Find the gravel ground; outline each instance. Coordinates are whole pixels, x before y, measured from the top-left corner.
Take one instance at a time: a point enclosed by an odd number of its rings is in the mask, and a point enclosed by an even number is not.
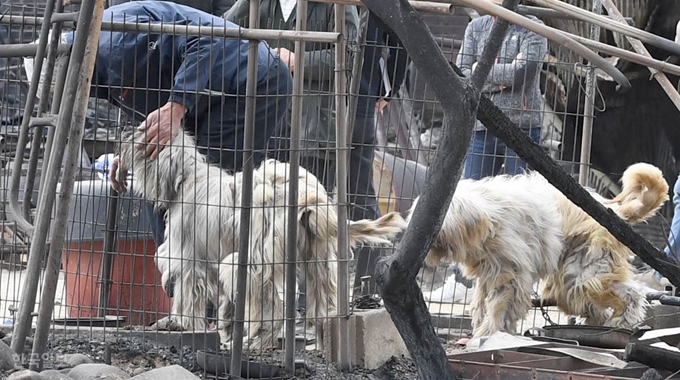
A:
[[[109,363],[134,376],[155,368],[178,364],[204,379],[225,379],[205,372],[197,364],[195,355],[189,347],[180,348],[164,345],[134,337],[105,335],[99,331],[60,331],[56,336],[50,338],[45,356],[48,358],[44,365],[44,369],[61,369],[65,367],[60,360],[60,355],[71,354],[83,354],[97,363]],[[419,378],[415,367],[410,360],[403,358],[394,358],[378,369],[371,371],[359,368],[348,373],[340,371],[333,363],[326,363],[320,351],[301,351],[296,353],[296,361],[304,361],[306,368],[301,368],[293,379],[327,380],[344,379],[357,379],[414,380]],[[257,358],[262,362],[280,364],[283,357],[283,351],[271,351]],[[0,372],[0,379],[7,375]]]

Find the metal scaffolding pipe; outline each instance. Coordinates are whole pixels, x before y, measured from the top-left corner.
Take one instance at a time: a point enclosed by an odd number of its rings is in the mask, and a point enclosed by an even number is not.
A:
[[[26,57],[37,56],[39,49],[39,45],[30,43],[32,44],[6,44],[2,46],[2,49],[0,49],[0,58],[22,57]],[[71,44],[60,44],[57,48],[57,54],[64,54],[68,53],[71,48]]]
[[[72,66],[76,84],[71,108],[62,107],[57,125],[59,134],[58,147],[65,147],[65,153],[60,148],[52,152],[62,151],[61,155],[66,154],[61,183],[48,256],[43,289],[37,320],[32,354],[31,358],[42,358],[37,362],[31,362],[29,369],[36,371],[42,370],[42,359],[47,343],[61,264],[62,253],[67,227],[77,169],[81,151],[82,138],[87,115],[90,87],[95,64],[103,14],[107,0],[86,0],[82,6],[84,16],[79,20],[80,34],[86,33],[81,63]],[[51,157],[47,173],[58,172],[62,160]],[[55,182],[46,182],[49,187],[40,192],[55,192],[57,183],[54,175]],[[45,219],[49,222],[49,214],[44,213],[37,218],[37,224]],[[41,206],[46,210],[51,211],[53,204],[45,201]],[[66,94],[71,98],[71,92]]]
[[[533,0],[540,5],[554,9],[566,14],[572,15],[578,18],[582,21],[588,22],[609,30],[631,37],[636,38],[642,41],[680,56],[680,45],[668,39],[661,37],[640,29],[630,26],[626,24],[617,22],[605,17],[557,0]]]
[[[680,109],[680,95],[676,89],[664,73],[656,70],[649,66],[647,66],[653,77],[655,78],[674,104],[679,111]],[[612,0],[605,0],[604,6],[610,16],[619,22],[623,22],[623,16],[617,8],[615,4]],[[642,42],[633,38],[626,36],[627,39],[635,51],[645,57],[652,58],[649,52]]]
[[[627,60],[636,63],[647,66],[656,70],[680,76],[680,66],[639,54],[600,42],[592,40],[573,34],[555,29],[554,30],[596,51]]]
[[[589,62],[586,77],[586,89],[584,109],[583,131],[581,145],[579,173],[579,183],[583,186],[589,186],[588,181],[590,170],[590,164],[594,115],[595,92],[597,91],[597,82],[594,66]],[[597,40],[600,35],[600,27],[595,24],[590,24],[590,40]],[[594,13],[599,15],[602,5],[600,0],[593,0],[592,8]]]
[[[245,110],[245,124],[243,150],[242,193],[240,216],[240,223],[237,271],[236,300],[232,340],[232,354],[230,360],[230,375],[240,377],[242,360],[245,310],[249,255],[250,235],[250,225],[252,201],[254,163],[253,158],[254,138],[257,86],[258,52],[259,40],[250,40],[248,44],[248,53]],[[249,12],[249,28],[254,29],[259,28],[259,18],[260,0],[251,0]]]
[[[455,11],[455,4],[448,4],[440,2],[422,1],[409,1],[409,4],[416,10],[420,12],[439,14],[453,14]],[[363,7],[363,2],[360,0],[316,0],[316,2],[340,5],[352,5],[356,6]]]
[[[298,217],[297,206],[298,208],[299,181],[295,180],[299,177],[300,151],[300,129],[302,125],[304,74],[305,41],[297,40],[294,47],[294,58],[293,95],[291,108],[291,124],[289,162],[289,179],[288,200],[289,210],[287,214],[285,281],[285,317],[286,321],[284,335],[284,364],[287,374],[295,374],[295,340],[296,330],[295,326],[296,310],[297,252]],[[296,31],[305,31],[307,22],[307,0],[298,0],[296,7]]]
[[[56,196],[56,188],[60,175],[64,149],[53,149],[51,155],[48,167],[45,173],[45,186],[41,189],[35,228],[29,253],[27,274],[23,288],[21,301],[13,333],[12,348],[17,354],[23,353],[24,343],[32,324],[32,315],[38,286],[40,266],[44,253],[51,221],[51,214]],[[75,135],[79,131],[81,136],[83,125],[77,127],[71,122],[74,118],[74,111],[82,110],[75,108],[76,100],[79,95],[86,104],[89,91],[78,94],[79,86],[88,86],[93,67],[85,68],[84,63],[91,61],[94,65],[92,49],[88,55],[89,60],[85,61],[88,39],[94,37],[98,37],[98,32],[80,29],[75,35],[68,74],[66,80],[65,97],[59,113],[58,128],[56,128],[55,143],[57,147],[65,147],[71,130]],[[42,299],[50,304],[49,309],[53,307],[54,293],[50,299],[47,293],[56,291],[56,281],[59,269],[58,263],[61,259],[61,252],[54,251],[63,244],[63,232],[61,242],[55,233],[50,249],[50,257],[57,260],[49,260],[45,286]],[[95,15],[95,0],[88,0],[83,3],[83,8],[78,23],[81,28],[88,29],[95,17],[99,17],[94,24],[97,31],[101,17]],[[64,177],[62,184],[62,203],[59,207],[69,206],[71,196],[63,194],[64,188],[72,187],[74,178]],[[75,165],[70,153],[77,148],[69,148],[69,158],[63,171],[72,171],[68,164]],[[38,344],[37,335],[33,350],[45,349],[45,344]],[[53,288],[49,290],[47,280],[50,276],[54,278]],[[66,220],[56,223],[55,228],[66,227]],[[77,135],[69,141],[77,141],[73,145],[80,146],[80,139]],[[48,326],[51,313],[44,324]],[[33,71],[39,75],[40,70]],[[47,34],[41,38],[47,38]],[[37,78],[34,84],[37,85]]]
[[[19,228],[28,235],[32,237],[34,227],[23,215],[18,201],[20,181],[24,155],[28,140],[30,117],[33,114],[42,68],[45,63],[44,59],[47,47],[50,24],[43,24],[41,30],[41,35],[37,44],[32,44],[36,58],[34,62],[34,67],[24,109],[24,116],[20,129],[15,154],[14,165],[10,182],[10,189],[9,193],[8,206],[10,213],[14,218]],[[29,257],[29,265],[27,269],[27,281],[32,282],[34,277],[39,275],[41,257],[37,254],[36,257]],[[54,10],[56,0],[51,0],[46,3],[45,14],[49,17]],[[36,281],[35,288],[31,287],[34,301],[37,288],[37,283]]]
[[[335,80],[336,130],[336,179],[338,206],[338,263],[337,267],[338,277],[337,283],[338,293],[338,324],[339,364],[342,369],[347,370],[351,367],[351,361],[349,353],[349,328],[348,324],[349,314],[349,270],[348,266],[349,256],[348,233],[348,209],[347,198],[348,176],[347,169],[348,163],[346,115],[347,111],[346,94],[346,45],[347,31],[345,27],[345,5],[338,4],[334,5],[335,28],[343,37],[335,46]]]
[[[293,31],[266,29],[258,29],[251,26],[248,28],[222,28],[206,26],[194,26],[167,24],[132,23],[103,21],[102,30],[107,31],[118,31],[189,36],[209,36],[215,38],[235,38],[253,40],[285,40],[330,43],[336,43],[340,38],[339,33],[327,32],[299,31]]]
[[[49,103],[49,95],[57,57],[59,53],[58,49],[62,24],[61,22],[56,22],[53,28],[49,43],[44,82],[39,95],[40,99],[36,117],[30,120],[29,125],[36,127],[33,132],[32,148],[30,153],[29,166],[27,172],[24,192],[23,207],[23,216],[26,220],[30,220],[31,205],[32,195],[35,183],[41,143],[45,127],[48,126],[52,128],[56,126],[57,119],[54,115],[59,109],[53,110],[53,114],[47,117],[42,117]],[[56,9],[57,13],[63,11],[63,3],[57,0]]]

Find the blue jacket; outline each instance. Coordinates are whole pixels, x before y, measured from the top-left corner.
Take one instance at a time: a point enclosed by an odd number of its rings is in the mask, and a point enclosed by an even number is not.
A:
[[[228,38],[219,38],[163,35],[132,32],[101,32],[93,79],[92,96],[107,98],[128,111],[134,110],[137,119],[143,120],[148,114],[169,101],[179,102],[189,109],[188,114],[200,117],[210,104],[228,99],[233,99],[233,95],[245,95],[248,41]],[[170,2],[156,1],[136,1],[113,6],[104,11],[103,22],[152,23],[213,26],[217,28],[238,28],[238,26],[223,19],[195,9]],[[272,86],[272,69],[279,73],[279,66],[283,64],[264,41],[259,46],[258,75],[258,87],[272,87],[270,91],[278,91],[277,86]],[[72,43],[73,36],[69,33],[67,40]],[[212,95],[208,95],[208,90],[212,90]]]

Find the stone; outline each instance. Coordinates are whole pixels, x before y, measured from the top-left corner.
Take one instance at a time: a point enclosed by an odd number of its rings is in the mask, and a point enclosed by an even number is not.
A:
[[[133,377],[132,376],[131,380],[166,380],[170,379],[175,380],[196,380],[201,379],[184,368],[178,365],[174,365],[166,367],[158,368],[141,374]]]
[[[77,354],[69,354],[59,355],[55,361],[54,366],[57,369],[72,368],[77,366],[81,364],[86,364],[93,363],[93,360],[89,357],[83,354],[75,353]]]
[[[29,370],[21,370],[11,374],[7,379],[8,380],[40,380],[40,374],[36,372]]]
[[[1,341],[0,342],[0,371],[6,371],[11,370],[16,368],[19,363],[17,361],[18,356],[14,352],[8,345]]]
[[[127,373],[118,368],[106,364],[92,363],[84,363],[86,364],[81,364],[71,369],[68,374],[69,377],[75,380],[120,380],[129,379],[130,377]]]
[[[379,368],[393,357],[410,357],[407,348],[386,309],[383,307],[378,309],[355,310],[349,319],[349,337],[350,357],[353,363],[361,367],[371,370]],[[334,318],[324,325],[324,349],[326,360],[337,362],[339,354],[338,352],[337,319]]]
[[[39,378],[41,380],[71,380],[72,378],[58,370],[46,370],[41,372],[40,371]]]

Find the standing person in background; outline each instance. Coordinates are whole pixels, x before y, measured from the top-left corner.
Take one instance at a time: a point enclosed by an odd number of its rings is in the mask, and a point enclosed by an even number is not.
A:
[[[534,142],[539,143],[541,134],[542,120],[542,97],[540,91],[540,72],[547,50],[547,38],[511,23],[500,50],[482,91],[486,95],[519,127],[528,133]],[[506,174],[519,174],[526,168],[526,163],[521,159],[501,141],[488,131],[478,120],[475,127],[473,136],[464,165],[464,178],[479,179],[501,173],[503,168]],[[466,77],[471,76],[481,56],[496,18],[487,14],[473,20],[467,26],[463,42],[456,62]],[[525,16],[537,23],[542,23],[539,19],[533,16]],[[490,0],[501,4],[503,0]]]
[[[301,132],[301,166],[312,173],[321,181],[328,192],[334,194],[336,165],[335,148],[335,119],[336,121],[334,88],[335,66],[335,45],[308,41],[305,46]],[[349,168],[350,218],[375,218],[379,216],[372,179],[374,128],[373,122],[367,123],[363,112],[353,129],[351,145]],[[260,5],[260,28],[283,30],[295,30],[296,16],[296,0],[261,0]],[[334,18],[334,4],[308,2],[306,31],[331,32],[335,31]],[[274,157],[282,161],[288,161],[290,146],[290,124],[277,133],[270,145]],[[250,0],[237,0],[235,4],[223,17],[246,28],[249,24],[248,18],[250,4]],[[271,40],[268,42],[288,65],[294,77],[296,72],[293,41]],[[345,6],[345,39],[349,45],[355,42],[359,22],[356,6]],[[305,285],[303,280],[300,285],[299,309],[305,309]],[[355,257],[366,255],[366,250],[361,249]],[[351,60],[348,58],[347,67],[351,69]],[[360,108],[365,109],[363,103]]]
[[[350,218],[354,220],[367,219],[374,219],[380,216],[380,212],[373,183],[373,166],[376,138],[376,124],[375,113],[388,102],[391,97],[398,92],[398,88],[403,80],[407,56],[405,50],[401,49],[395,36],[386,32],[383,23],[370,13],[366,31],[366,44],[364,48],[364,58],[361,73],[355,123],[352,132],[352,148],[349,169]],[[383,250],[377,248],[365,247],[355,253],[356,269],[353,286],[355,296],[378,295],[378,290],[375,281],[375,269],[378,259],[382,256]],[[387,92],[385,88],[385,81],[390,82],[391,91]],[[363,285],[362,279],[365,275],[370,279]]]
[[[542,122],[542,97],[540,91],[540,70],[547,51],[547,38],[514,24],[510,24],[500,50],[488,76],[482,92],[490,98],[516,125],[527,133],[536,144],[540,142]],[[514,175],[522,172],[526,167],[526,163],[522,160],[500,140],[486,129],[481,122],[476,121],[473,135],[464,164],[463,178],[476,180],[504,173]],[[469,78],[475,69],[487,42],[496,17],[487,15],[473,20],[467,25],[463,41],[456,62],[465,76]],[[449,268],[452,272],[443,286],[432,291],[424,291],[424,299],[432,301],[469,303],[475,290],[473,281],[464,277],[456,265],[452,264]],[[535,22],[543,24],[539,19],[533,16],[526,16]],[[490,0],[500,4],[503,0]]]

